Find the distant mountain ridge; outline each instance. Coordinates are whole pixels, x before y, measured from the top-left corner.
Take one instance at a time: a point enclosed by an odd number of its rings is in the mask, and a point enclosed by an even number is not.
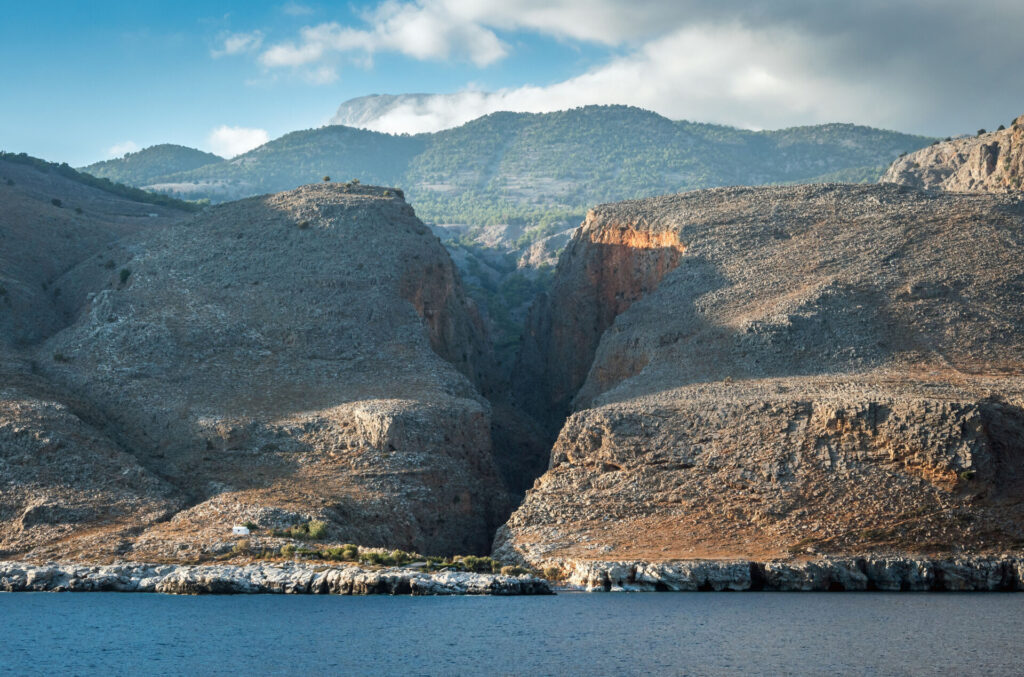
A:
[[[134,185],[143,185],[151,182],[166,174],[191,170],[207,165],[221,162],[225,159],[217,155],[188,147],[174,144],[160,144],[127,154],[122,157],[95,163],[81,169],[93,175],[108,178],[113,181],[130,183]]]
[[[429,222],[480,225],[516,222],[534,225],[579,218],[590,204],[719,186],[830,181],[875,181],[898,155],[929,145],[930,138],[848,124],[832,124],[771,131],[749,131],[726,126],[671,120],[652,112],[628,106],[589,106],[555,113],[493,113],[456,128],[426,134],[394,135],[337,125],[289,133],[238,157],[183,171],[172,165],[165,174],[131,168],[133,156],[89,167],[100,176],[117,175],[125,181],[182,197],[224,200],[289,189],[328,177],[402,187],[420,216]],[[380,96],[350,107],[353,118],[372,115],[373,106],[388,105]]]

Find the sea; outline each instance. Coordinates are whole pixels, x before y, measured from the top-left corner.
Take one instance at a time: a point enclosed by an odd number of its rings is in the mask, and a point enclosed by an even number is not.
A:
[[[176,596],[122,593],[0,593],[0,674],[10,675],[488,675],[1024,675],[1024,593],[707,593],[569,593],[539,597]]]

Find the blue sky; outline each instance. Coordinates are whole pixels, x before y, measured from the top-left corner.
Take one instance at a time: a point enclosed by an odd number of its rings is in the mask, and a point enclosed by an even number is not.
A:
[[[1007,122],[1024,111],[1024,40],[1024,2],[977,0],[967,5],[954,0],[866,0],[856,3],[821,0],[393,0],[366,2],[92,2],[67,0],[33,3],[0,0],[0,92],[0,148],[80,165],[160,142],[180,143],[230,155],[269,137],[328,123],[340,102],[371,93],[429,92],[443,95],[391,113],[367,125],[390,133],[447,127],[495,110],[552,110],[590,103],[626,103],[653,109],[667,116],[761,128],[842,120],[937,135],[962,133]]]
[[[517,57],[482,69],[463,59],[419,60],[388,53],[377,55],[372,66],[345,64],[334,83],[310,84],[302,74],[270,70],[246,54],[210,56],[223,45],[225,35],[261,31],[265,43],[291,38],[304,26],[327,20],[360,23],[357,5],[339,3],[329,10],[309,3],[297,15],[283,2],[71,2],[4,2],[0,36],[0,61],[5,64],[0,81],[6,104],[0,107],[0,148],[80,165],[109,157],[110,148],[128,142],[140,147],[166,142],[206,148],[211,131],[222,125],[266,130],[271,138],[292,131],[325,124],[343,100],[371,93],[454,92],[470,83],[484,89],[499,89],[527,81],[544,83],[570,76],[596,57],[592,49],[531,35],[512,36]]]

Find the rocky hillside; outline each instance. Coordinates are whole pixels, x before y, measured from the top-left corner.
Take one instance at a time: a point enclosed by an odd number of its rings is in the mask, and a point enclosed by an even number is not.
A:
[[[10,461],[27,469],[4,494],[2,550],[11,555],[183,559],[215,553],[230,537],[231,525],[248,522],[270,531],[321,519],[331,540],[439,553],[485,552],[495,528],[511,508],[491,453],[491,407],[480,393],[488,390],[490,348],[444,247],[416,217],[398,190],[355,185],[321,184],[213,208],[185,222],[129,234],[101,257],[88,257],[65,271],[60,284],[83,302],[64,329],[20,350],[30,376],[65,396],[67,408],[8,394],[0,430],[18,444],[4,446]],[[86,495],[92,485],[75,474],[100,475],[138,500],[120,500],[99,516],[79,497],[61,493],[65,484]],[[76,460],[84,451],[103,457],[105,464]],[[59,464],[39,466],[39,457],[59,457]]]
[[[0,551],[12,553],[41,548],[59,552],[79,534],[99,530],[115,534],[108,546],[113,551],[119,547],[118,533],[165,517],[181,505],[170,486],[126,452],[94,421],[91,408],[50,383],[41,373],[47,364],[65,359],[62,354],[35,350],[36,346],[68,325],[79,314],[90,290],[116,286],[119,274],[116,263],[125,259],[120,243],[124,238],[166,228],[188,217],[187,211],[135,201],[77,180],[75,171],[59,172],[60,167],[17,155],[13,160],[0,159],[0,312],[0,522]]]
[[[891,185],[862,187],[828,185],[787,188],[729,188],[602,206],[592,211],[562,255],[551,292],[533,312],[519,369],[518,394],[536,412],[571,412],[554,444],[549,467],[498,536],[496,554],[539,564],[560,560],[768,559],[796,554],[941,553],[1013,549],[1024,541],[1024,356],[1024,201],[1013,196],[931,194]]]
[[[968,137],[946,140],[901,157],[894,162],[880,179],[882,183],[895,183],[919,188],[963,192],[1011,192],[1021,190],[1024,179],[1024,115],[1014,120],[1010,128]]]

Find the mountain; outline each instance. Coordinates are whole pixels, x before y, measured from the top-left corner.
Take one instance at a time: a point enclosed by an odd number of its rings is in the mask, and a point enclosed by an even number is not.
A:
[[[374,129],[376,123],[389,114],[399,110],[408,108],[417,111],[422,111],[429,102],[436,100],[437,95],[421,93],[395,95],[384,95],[376,94],[353,98],[342,103],[330,121],[329,125],[339,125],[367,129]]]
[[[321,183],[283,193],[219,205],[185,221],[161,217],[118,218],[105,238],[83,238],[86,223],[55,221],[44,241],[30,239],[40,217],[21,213],[3,238],[55,260],[43,295],[67,302],[58,322],[39,322],[40,330],[27,333],[1,327],[17,369],[0,392],[0,461],[6,486],[0,498],[0,550],[17,556],[154,560],[216,557],[233,524],[253,523],[263,535],[319,520],[331,540],[446,554],[487,553],[494,528],[512,509],[491,451],[492,408],[486,398],[491,360],[486,334],[444,248],[394,189]],[[31,261],[14,280],[3,279],[21,327],[44,313],[47,305],[20,303],[21,293],[40,293],[38,266]],[[20,173],[3,195],[30,182]],[[79,205],[79,197],[65,191],[64,200]],[[98,208],[82,198],[85,215]]]
[[[895,183],[927,189],[934,189],[958,192],[1013,192],[1021,190],[1024,175],[1024,115],[1014,120],[1009,129],[1001,128],[993,132],[980,131],[975,137],[964,137],[937,142],[928,147],[902,156],[891,165],[879,181],[886,183]]]
[[[597,206],[569,239],[549,283],[528,314],[510,384],[493,359],[492,342],[451,256],[395,188],[325,181],[192,212],[130,200],[44,166],[0,159],[0,337],[0,558],[168,562],[332,557],[311,539],[443,554],[488,552],[590,586],[774,587],[1007,588],[1022,584],[1019,552],[1024,534],[1024,284],[1024,203],[1015,195],[928,192],[894,184],[719,188]],[[249,524],[249,538],[232,538],[235,524]]]
[[[1024,204],[1014,196],[933,194],[893,185],[724,188],[600,206],[591,211],[561,256],[552,286],[531,313],[517,370],[517,398],[557,432],[548,467],[498,536],[496,555],[566,572],[594,566],[613,578],[643,579],[646,563],[676,560],[739,560],[749,584],[750,560],[761,563],[808,556],[842,558],[863,586],[864,565],[857,558],[943,558],[1019,551],[1024,531],[1024,301]]]
[[[123,157],[100,162],[84,167],[82,171],[97,176],[108,178],[113,181],[139,186],[150,184],[160,176],[170,173],[187,171],[223,161],[222,157],[195,149],[173,144],[161,144],[131,153],[127,153]]]
[[[148,187],[185,197],[221,200],[288,189],[326,177],[401,186],[422,218],[430,222],[479,226],[517,222],[537,227],[579,218],[590,204],[722,185],[806,182],[825,177],[875,180],[897,155],[927,145],[929,138],[842,124],[757,132],[715,125],[673,121],[651,112],[624,106],[590,106],[551,114],[496,113],[441,132],[403,137],[333,125],[289,134],[233,159],[186,171],[170,166],[163,174],[146,178]],[[130,158],[92,167],[100,176],[114,175]],[[373,99],[366,106],[386,105],[389,100]]]
[[[481,308],[498,343],[499,357],[509,366],[527,308],[535,293],[542,290],[560,247],[591,204],[725,185],[833,181],[874,182],[898,155],[927,145],[928,138],[846,124],[834,124],[758,132],[717,125],[673,121],[651,112],[627,106],[592,106],[553,113],[494,113],[450,130],[412,136],[387,134],[339,125],[290,133],[231,160],[151,179],[147,187],[181,197],[223,200],[290,189],[328,176],[337,182],[357,178],[366,183],[401,186],[420,219],[447,227],[438,229],[465,277],[467,290]],[[346,104],[352,115],[377,115],[381,106],[403,105],[421,95],[371,98]],[[102,175],[129,160],[114,161],[93,169]],[[550,237],[547,247],[531,250],[533,243]]]

